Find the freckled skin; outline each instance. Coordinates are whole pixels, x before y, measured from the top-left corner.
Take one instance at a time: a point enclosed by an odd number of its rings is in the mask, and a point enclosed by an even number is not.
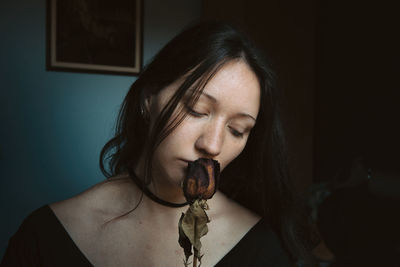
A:
[[[260,97],[260,87],[256,76],[247,64],[242,61],[233,61],[225,64],[207,84],[203,92],[213,96],[218,101],[214,103],[202,95],[194,108],[196,112],[206,114],[199,117],[189,116],[168,136],[162,142],[154,153],[153,172],[154,183],[159,185],[157,194],[162,198],[178,203],[182,201],[181,183],[185,177],[184,164],[179,159],[192,161],[201,158],[212,158],[219,162],[221,171],[242,152],[246,144],[249,133],[243,130],[254,127],[255,123],[252,119],[235,116],[240,113],[247,113],[256,119],[259,111]],[[153,122],[179,86],[182,81],[177,81],[164,89],[158,94],[153,96],[149,101],[150,124]],[[245,133],[242,139],[233,135],[232,129]],[[139,167],[136,173],[140,174]]]

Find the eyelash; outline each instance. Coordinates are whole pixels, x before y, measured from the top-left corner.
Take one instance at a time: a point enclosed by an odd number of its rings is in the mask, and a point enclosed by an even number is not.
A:
[[[200,117],[204,115],[207,115],[205,114],[199,113],[190,108],[191,107],[186,106],[186,110],[187,109],[189,114],[196,117]]]
[[[243,136],[244,134],[232,128],[230,128],[233,135],[238,138],[243,138]]]
[[[190,108],[191,107],[186,106],[186,110],[187,109],[189,114],[195,117],[200,117],[208,114],[205,114],[199,113]],[[242,133],[230,127],[231,132],[233,135],[234,136],[238,138],[243,138],[244,134],[245,133]]]

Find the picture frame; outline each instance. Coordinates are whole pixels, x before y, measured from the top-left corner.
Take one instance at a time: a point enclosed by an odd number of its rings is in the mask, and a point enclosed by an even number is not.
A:
[[[142,42],[143,0],[119,0],[109,1],[87,0],[47,0],[46,6],[47,10],[46,53],[46,70],[51,71],[64,71],[128,75],[136,75],[140,73],[142,65]]]

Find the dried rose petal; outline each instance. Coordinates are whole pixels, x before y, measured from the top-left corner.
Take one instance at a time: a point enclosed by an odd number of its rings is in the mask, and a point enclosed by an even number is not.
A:
[[[187,170],[186,176],[183,182],[183,191],[186,198],[188,202],[192,203],[195,199],[202,199],[206,200],[211,198],[215,193],[217,189],[219,182],[220,166],[217,160],[209,159],[205,158],[201,158],[193,162],[189,162]]]

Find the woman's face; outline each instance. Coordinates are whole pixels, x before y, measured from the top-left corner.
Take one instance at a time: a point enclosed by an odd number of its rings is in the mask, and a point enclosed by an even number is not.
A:
[[[188,161],[193,161],[201,157],[211,158],[219,161],[222,170],[241,153],[245,146],[251,129],[255,126],[260,104],[260,87],[256,76],[247,64],[242,61],[230,61],[224,65],[206,85],[198,101],[192,109],[186,108],[188,115],[176,129],[159,145],[154,154],[153,171],[153,177],[162,183],[167,182],[178,186],[184,177]],[[150,99],[150,123],[154,122],[159,113],[176,91],[182,81],[177,81],[166,88]]]

